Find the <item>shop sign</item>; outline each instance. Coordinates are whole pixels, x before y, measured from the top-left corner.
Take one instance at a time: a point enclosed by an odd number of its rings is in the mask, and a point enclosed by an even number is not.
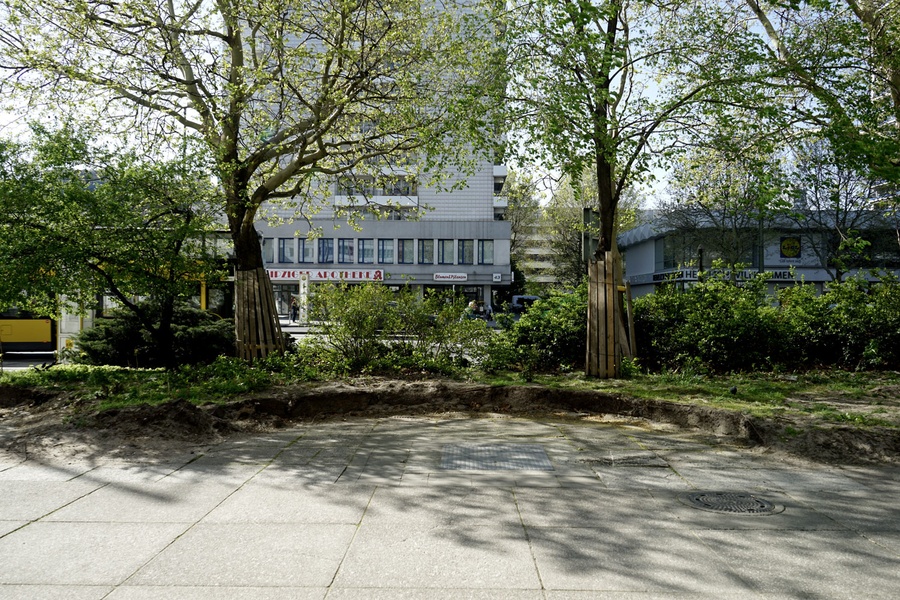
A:
[[[694,270],[681,270],[677,271],[653,274],[652,280],[655,282],[672,281],[698,281],[698,273],[695,268]],[[778,271],[766,271],[769,280],[780,281],[794,281],[793,273],[789,270],[780,270]],[[733,274],[735,279],[744,281],[754,279],[760,272],[753,270],[741,270]],[[703,270],[703,274],[709,277],[720,276],[729,277],[732,275],[729,271],[717,269]]]
[[[306,276],[309,281],[352,281],[383,281],[385,277],[384,271],[380,269],[368,270],[301,270],[279,269],[267,269],[267,273],[273,282],[282,281],[299,281],[301,277]]]
[[[467,281],[467,273],[433,273],[433,281],[452,282],[463,282]]]

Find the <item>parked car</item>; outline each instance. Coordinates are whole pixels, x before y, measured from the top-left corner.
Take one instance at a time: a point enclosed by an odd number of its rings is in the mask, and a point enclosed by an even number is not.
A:
[[[521,314],[536,301],[541,299],[541,296],[531,295],[513,295],[509,310],[514,313]]]

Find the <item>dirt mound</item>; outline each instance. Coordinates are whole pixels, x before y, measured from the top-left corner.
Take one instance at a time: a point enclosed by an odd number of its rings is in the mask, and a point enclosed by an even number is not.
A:
[[[119,436],[126,437],[162,436],[171,439],[178,439],[199,442],[217,439],[221,434],[239,430],[231,422],[216,416],[209,411],[183,400],[177,400],[162,404],[110,410],[94,415],[85,421],[88,426],[106,430]]]
[[[191,445],[210,444],[235,431],[265,431],[312,419],[432,414],[506,414],[519,417],[591,420],[602,418],[669,424],[713,434],[749,446],[761,446],[820,461],[848,464],[866,462],[900,462],[900,431],[887,427],[824,426],[811,420],[793,419],[768,420],[752,418],[739,412],[663,401],[639,400],[620,394],[578,390],[552,389],[535,385],[505,387],[444,381],[422,381],[366,380],[362,381],[287,386],[226,403],[197,406],[183,400],[71,417],[71,405],[65,397],[52,398],[43,392],[30,397],[24,392],[6,396],[7,407],[0,410],[0,445],[10,449],[77,446],[79,452],[124,454],[142,452],[161,453]]]

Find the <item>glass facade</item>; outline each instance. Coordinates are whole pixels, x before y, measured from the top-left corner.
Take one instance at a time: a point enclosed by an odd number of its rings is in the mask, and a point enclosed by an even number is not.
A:
[[[319,239],[318,242],[319,250],[318,255],[318,263],[334,263],[334,240],[330,238],[326,238],[324,239]]]
[[[458,248],[459,252],[458,259],[458,264],[474,264],[474,240],[458,240]]]
[[[358,245],[359,250],[358,255],[359,264],[374,264],[374,239],[358,239]]]
[[[398,239],[397,258],[398,264],[414,264],[414,240],[410,239]]]
[[[354,251],[355,249],[354,244],[355,240],[351,238],[340,238],[338,241],[338,262],[344,264],[350,264],[354,263]]]
[[[434,240],[428,239],[419,239],[419,264],[434,264]]]
[[[378,239],[378,264],[394,264],[394,239]]]

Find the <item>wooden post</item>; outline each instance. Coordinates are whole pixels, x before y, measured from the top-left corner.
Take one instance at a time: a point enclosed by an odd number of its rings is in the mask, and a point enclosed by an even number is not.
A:
[[[619,283],[622,279],[621,266],[614,251],[606,251],[602,259],[589,261],[589,280],[586,364],[585,375],[603,378],[613,378],[620,375],[622,356],[631,356],[632,348],[625,325],[623,296],[619,291]]]
[[[256,269],[235,272],[236,295],[238,302],[236,309],[236,316],[238,324],[237,335],[238,356],[249,361],[264,357],[271,353],[284,351],[284,343],[270,280],[264,266]]]

